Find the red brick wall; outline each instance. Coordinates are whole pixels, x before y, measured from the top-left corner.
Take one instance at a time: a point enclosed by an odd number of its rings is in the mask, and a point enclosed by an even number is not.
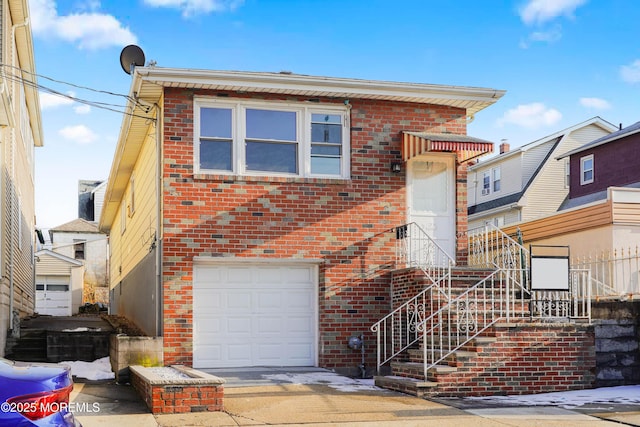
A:
[[[208,385],[186,384],[181,385],[169,384],[152,384],[139,376],[136,372],[132,372],[131,379],[134,388],[145,402],[153,414],[204,412],[223,411],[224,389],[223,385]]]
[[[374,266],[393,261],[393,227],[405,223],[405,175],[390,173],[390,162],[400,160],[401,130],[466,133],[465,111],[451,107],[351,99],[351,179],[347,181],[319,179],[279,179],[215,176],[193,177],[193,90],[167,89],[165,94],[164,151],[163,243],[164,325],[165,363],[190,365],[192,361],[192,262],[194,256],[217,256],[324,259],[320,269],[319,304],[319,362],[323,367],[347,367],[359,364],[360,354],[346,347],[347,337],[364,332],[368,341],[372,342],[369,326],[389,311],[389,280],[385,274],[375,274]],[[459,217],[458,232],[466,228],[466,199],[457,201]],[[458,175],[459,198],[466,187],[466,176],[462,170]],[[374,364],[375,349],[371,347],[368,363]],[[196,92],[196,95],[217,95],[209,92]],[[325,100],[320,102],[342,103],[342,100]],[[285,96],[288,101],[305,100]],[[229,95],[250,98],[251,94]],[[275,97],[260,95],[262,99]]]
[[[438,386],[434,394],[442,396],[471,396],[515,394],[530,394],[584,389],[593,387],[595,380],[595,336],[593,326],[577,325],[512,324],[495,327],[496,341],[477,349],[477,356],[458,364],[456,372],[437,376]]]

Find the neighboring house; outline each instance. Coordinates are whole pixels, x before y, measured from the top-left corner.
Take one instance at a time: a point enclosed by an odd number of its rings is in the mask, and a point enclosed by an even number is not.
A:
[[[34,271],[35,218],[34,197],[34,148],[42,146],[43,137],[31,31],[28,25],[28,0],[0,1],[0,62],[1,66],[0,93],[0,169],[2,173],[0,180],[0,215],[2,219],[0,227],[0,319],[0,355],[4,354],[7,332],[19,317],[32,314],[35,306]]]
[[[282,73],[235,72],[139,67],[133,73],[130,104],[122,126],[106,190],[100,229],[110,235],[111,312],[127,316],[151,335],[164,337],[164,364],[180,363],[202,368],[253,366],[321,366],[339,369],[354,365],[361,355],[347,346],[348,337],[368,331],[372,324],[390,311],[390,279],[375,272],[392,260],[395,240],[388,231],[408,222],[417,222],[462,265],[467,258],[466,163],[493,150],[493,143],[466,136],[467,119],[502,98],[502,90],[320,77]]]
[[[98,223],[100,219],[100,214],[102,209],[106,187],[106,181],[100,181],[80,180],[78,186],[78,192],[79,196],[78,201],[78,217],[85,220]]]
[[[84,267],[83,262],[46,249],[38,251],[35,255],[36,263],[36,302],[35,311],[41,315],[70,316],[75,313],[82,302]]]
[[[513,150],[509,150],[509,144],[501,143],[499,155],[469,167],[468,176],[468,199],[469,229],[473,229],[489,222],[499,227],[521,221],[527,221],[556,212],[569,192],[569,176],[568,161],[557,161],[557,156],[595,139],[608,135],[617,130],[615,126],[598,117],[588,120]]]
[[[591,141],[575,149],[559,153],[555,160],[559,163],[570,162],[569,193],[557,212],[536,220],[523,222],[504,229],[510,233],[520,228],[526,244],[553,245],[569,245],[573,259],[572,266],[591,269],[593,277],[601,284],[597,291],[601,294],[631,294],[640,296],[638,280],[640,261],[638,250],[640,230],[640,169],[637,165],[640,151],[640,122]]]
[[[80,261],[84,266],[82,282],[83,297],[72,307],[73,313],[77,313],[79,306],[85,302],[108,302],[108,274],[107,267],[108,263],[107,242],[107,236],[99,231],[97,224],[80,218],[49,230],[52,246],[51,250],[68,258]],[[48,275],[47,269],[42,269],[41,275]]]

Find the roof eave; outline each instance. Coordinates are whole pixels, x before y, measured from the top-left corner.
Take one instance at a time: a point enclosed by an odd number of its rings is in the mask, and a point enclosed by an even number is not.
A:
[[[284,73],[247,72],[166,68],[158,67],[136,68],[143,80],[169,87],[175,87],[262,92],[319,96],[390,100],[427,103],[441,105],[458,106],[467,110],[468,114],[472,115],[496,102],[504,95],[505,91],[494,89],[472,87],[408,83],[314,76]]]

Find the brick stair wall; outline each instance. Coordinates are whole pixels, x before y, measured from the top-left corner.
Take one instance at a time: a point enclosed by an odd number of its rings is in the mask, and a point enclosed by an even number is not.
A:
[[[536,323],[521,320],[517,322],[498,324],[464,346],[428,372],[427,379],[423,375],[422,352],[420,348],[409,349],[400,357],[390,363],[391,375],[386,377],[376,377],[376,384],[386,388],[419,396],[437,396],[450,397],[540,393],[591,388],[595,382],[595,336],[593,326],[573,323]],[[428,281],[418,269],[406,269],[395,272],[392,276],[394,308],[422,290]],[[458,294],[491,273],[487,270],[467,269],[455,269],[452,273],[452,293]]]

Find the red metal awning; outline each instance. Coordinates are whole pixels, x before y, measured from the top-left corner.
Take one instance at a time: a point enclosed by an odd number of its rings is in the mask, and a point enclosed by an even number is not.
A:
[[[402,149],[401,151],[404,162],[419,155],[431,152],[453,152],[457,154],[458,158],[458,163],[462,163],[489,153],[493,152],[494,143],[465,135],[449,134],[450,133],[436,134],[403,131],[402,136]]]

